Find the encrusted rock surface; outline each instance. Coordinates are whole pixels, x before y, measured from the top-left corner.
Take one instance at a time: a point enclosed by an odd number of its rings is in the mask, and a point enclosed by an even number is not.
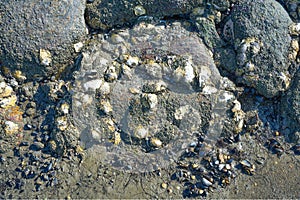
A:
[[[289,34],[289,26],[293,23],[288,14],[280,4],[273,0],[259,1],[254,1],[242,0],[235,5],[224,27],[224,31],[223,32],[225,39],[231,42],[236,52],[236,64],[235,66],[223,64],[229,71],[237,76],[239,81],[247,85],[255,88],[261,94],[269,98],[278,95],[280,91],[284,91],[289,87],[290,79],[293,75],[289,71],[289,67],[290,61],[288,56],[291,43],[291,38]]]
[[[171,16],[183,14],[189,14],[194,7],[203,6],[203,0],[138,0],[140,1],[132,0],[95,0],[93,3],[87,4],[87,7],[85,15],[86,16],[87,24],[93,28],[98,29],[106,30],[116,26],[121,26],[126,24],[130,24],[137,20],[139,16],[145,16],[158,17],[162,18],[166,16]]]
[[[150,171],[160,167],[167,166],[175,160],[175,155],[181,154],[183,148],[193,141],[193,136],[195,132],[207,133],[207,143],[215,143],[222,130],[222,118],[230,107],[234,98],[234,94],[224,89],[234,84],[221,76],[213,62],[212,57],[200,38],[194,33],[188,32],[180,22],[174,22],[168,26],[152,24],[141,22],[132,28],[114,32],[104,39],[101,35],[94,38],[90,46],[84,50],[80,70],[77,76],[73,90],[73,112],[76,117],[75,122],[81,133],[81,144],[88,149],[89,154],[97,153],[100,158],[117,168],[133,171]],[[156,141],[156,145],[162,143],[163,148],[152,152],[150,140]],[[121,141],[117,138],[121,134]],[[121,147],[122,151],[115,151]]]
[[[66,67],[71,64],[75,54],[73,45],[79,41],[85,36],[86,32],[84,17],[85,4],[84,0],[58,1],[46,1],[38,2],[33,0],[25,1],[11,1],[5,0],[0,2],[0,55],[1,66],[4,66],[10,70],[12,74],[17,70],[21,70],[28,80],[32,80],[38,77],[44,78],[51,75],[58,75],[64,71]]]
[[[50,65],[70,53],[62,50],[62,54],[55,55],[51,49],[45,47],[37,49],[34,62],[38,64],[31,67],[25,62],[25,71],[35,70],[43,80],[33,78],[15,65],[2,67],[0,78],[0,199],[23,198],[76,198],[80,199],[161,198],[173,199],[192,198],[299,198],[300,139],[299,122],[299,73],[293,77],[299,67],[299,32],[299,0],[278,0],[289,13],[295,24],[289,28],[292,37],[287,36],[284,21],[291,21],[274,0],[226,0],[188,1],[184,0],[170,1],[125,1],[103,0],[109,10],[102,9],[103,29],[111,29],[104,33],[91,29],[90,40],[67,43],[74,53],[82,52],[74,66],[78,71],[61,77],[47,76],[64,69],[57,65]],[[20,23],[13,21],[9,31],[16,29],[16,34],[22,34],[17,28],[27,26],[24,16],[39,17],[30,21],[35,22],[45,14],[47,30],[61,28],[55,24],[63,21],[50,21],[54,15],[75,24],[83,18],[69,19],[56,13],[65,13],[59,9],[66,1],[45,1],[36,4],[36,13],[27,11],[34,1],[11,1],[5,0],[0,2],[0,23],[14,18],[2,14],[14,12],[8,5],[16,6],[16,11],[27,10],[22,16],[14,16]],[[272,71],[272,62],[286,61],[289,74],[279,74],[285,86],[291,85],[281,97],[265,98],[263,92],[254,84],[247,87],[243,76],[256,67],[254,62],[266,64],[258,67],[262,79]],[[233,23],[223,25],[233,18],[236,22],[243,18],[246,29],[241,31],[233,29]],[[53,47],[65,39],[57,37],[59,32],[66,34],[63,30],[57,30],[56,40],[43,41]],[[148,2],[156,11],[150,17],[141,2]],[[192,3],[199,3],[198,7],[189,15]],[[99,0],[87,0],[89,5],[100,4]],[[127,26],[125,13],[129,13],[129,22],[134,26]],[[42,5],[48,5],[55,10],[40,9]],[[0,40],[16,46],[16,41]],[[250,63],[242,65],[244,56]],[[231,37],[232,33],[236,34],[236,41]],[[265,18],[271,13],[274,19]],[[23,47],[31,47],[28,41]],[[134,3],[123,7],[125,2]],[[19,54],[12,49],[11,55]],[[253,32],[259,36],[246,35]],[[287,46],[291,51],[286,55]],[[228,77],[240,85],[235,85]],[[7,46],[1,46],[0,52]],[[277,55],[282,51],[282,57]]]

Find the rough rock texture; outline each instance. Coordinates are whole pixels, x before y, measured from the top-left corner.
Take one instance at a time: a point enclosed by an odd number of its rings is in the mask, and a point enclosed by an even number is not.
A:
[[[289,13],[291,17],[294,21],[299,23],[300,21],[300,1],[298,0],[278,0],[281,4],[286,6],[286,8]]]
[[[236,66],[228,65],[224,65],[227,69],[229,71],[237,76],[240,82],[252,87],[256,88],[259,93],[269,98],[278,95],[280,91],[283,91],[287,89],[290,81],[288,77],[293,76],[288,72],[289,64],[289,60],[288,58],[291,39],[288,28],[292,21],[287,13],[279,3],[273,0],[257,1],[242,0],[234,7],[224,27],[223,33],[225,38],[233,43],[236,53]]]
[[[92,3],[87,5],[86,14],[86,18],[88,25],[92,27],[92,28],[105,30],[113,27],[119,25],[123,25],[127,23],[133,23],[140,16],[150,16],[157,17],[172,16],[182,14],[187,14],[191,12],[193,8],[203,5],[203,0],[142,0],[136,1],[138,0],[97,0]]]
[[[287,123],[286,125],[294,131],[300,131],[300,71],[298,71],[295,77],[292,85],[290,89],[283,98],[282,103],[282,113],[288,118]]]
[[[100,35],[95,38],[89,47],[84,51],[80,69],[73,88],[72,111],[76,117],[75,121],[80,133],[81,144],[88,149],[87,154],[95,156],[117,169],[146,172],[154,170],[158,167],[166,167],[182,153],[184,147],[194,140],[193,133],[198,132],[207,134],[207,143],[215,143],[222,130],[222,120],[226,112],[231,106],[235,96],[230,92],[224,90],[233,83],[220,76],[207,49],[200,38],[194,33],[187,31],[179,21],[167,26],[163,25],[149,24],[141,22],[130,30],[126,29],[113,33],[105,38]]]
[[[86,33],[84,18],[85,0],[57,1],[49,1],[49,0],[38,2],[33,0],[27,1],[11,1],[5,0],[0,2],[0,57],[1,65],[7,67],[14,73],[14,70],[20,70],[31,80],[39,76],[45,77],[57,73],[61,73],[68,64],[72,62],[74,51],[73,45],[79,41]]]

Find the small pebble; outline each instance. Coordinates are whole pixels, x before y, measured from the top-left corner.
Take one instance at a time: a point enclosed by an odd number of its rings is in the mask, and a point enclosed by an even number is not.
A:
[[[167,191],[170,195],[173,191],[171,188],[168,188]]]
[[[24,127],[24,130],[30,130],[34,127],[32,125],[28,124],[27,123]]]
[[[167,188],[167,184],[166,183],[162,183],[161,186],[164,190],[165,189]]]
[[[28,108],[25,113],[29,116],[31,116],[35,114],[35,109],[33,108]]]

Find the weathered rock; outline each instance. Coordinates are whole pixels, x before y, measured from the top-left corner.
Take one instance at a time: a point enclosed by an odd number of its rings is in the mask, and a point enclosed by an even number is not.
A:
[[[53,74],[59,74],[63,72],[68,65],[70,65],[75,54],[74,44],[81,40],[86,33],[86,29],[84,19],[84,14],[85,4],[84,0],[58,1],[48,1],[38,2],[33,0],[27,1],[11,1],[5,0],[0,2],[0,57],[1,65],[10,69],[12,74],[17,70],[21,70],[28,80],[32,80],[38,77],[46,77]]]
[[[148,16],[158,17],[171,16],[182,14],[187,14],[191,12],[193,8],[203,5],[203,0],[138,0],[140,1],[132,0],[120,0],[116,1],[106,0],[97,0],[92,3],[87,5],[86,14],[86,18],[88,25],[92,27],[92,28],[106,30],[119,25],[130,24],[134,22],[138,17],[147,15]]]
[[[300,1],[296,0],[281,0],[278,2],[280,2],[284,5],[285,5],[288,12],[291,17],[294,21],[299,23],[300,21]]]
[[[188,145],[193,139],[193,132],[207,132],[208,138],[205,143],[214,143],[222,131],[223,116],[235,97],[232,93],[223,89],[230,86],[229,81],[220,75],[208,50],[196,33],[187,31],[180,22],[174,22],[170,25],[149,24],[142,22],[132,28],[113,32],[105,37],[101,35],[95,36],[91,43],[83,53],[80,71],[77,75],[73,89],[72,109],[75,121],[80,133],[81,144],[87,149],[87,154],[91,154],[119,169],[143,172],[155,170],[159,167],[167,166],[183,151],[183,147]],[[89,87],[90,83],[96,83],[93,87]]]
[[[225,39],[231,41],[234,46],[236,53],[236,64],[235,66],[223,64],[226,69],[237,76],[239,81],[249,86],[256,88],[258,92],[266,97],[270,98],[278,95],[280,91],[284,91],[289,87],[291,74],[288,69],[290,64],[289,55],[289,51],[291,43],[291,38],[289,34],[289,26],[291,25],[292,21],[287,13],[281,5],[274,0],[256,1],[242,0],[234,7],[224,27],[224,32],[223,32]]]
[[[15,123],[11,121],[5,121],[4,128],[5,133],[8,134],[14,134],[18,132],[19,131],[19,127],[18,124]]]
[[[286,117],[285,127],[289,127],[292,131],[292,135],[294,131],[300,131],[300,71],[298,71],[293,81],[293,83],[290,89],[285,95],[282,99],[281,113]]]
[[[7,85],[5,81],[0,81],[0,107],[5,109],[10,107],[14,107],[16,105],[17,97],[14,92],[12,88],[8,85]]]

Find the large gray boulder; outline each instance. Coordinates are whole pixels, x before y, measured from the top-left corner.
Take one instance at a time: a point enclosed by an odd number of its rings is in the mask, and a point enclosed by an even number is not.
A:
[[[74,44],[80,41],[86,34],[86,30],[84,18],[85,0],[39,1],[32,0],[24,1],[16,1],[2,0],[0,4],[0,57],[1,65],[7,67],[13,74],[16,70],[20,70],[30,81],[38,77],[45,77],[50,75],[62,73],[65,69],[72,61],[75,54]]]
[[[182,14],[187,14],[191,12],[194,8],[203,5],[203,0],[138,0],[95,0],[94,2],[87,5],[86,14],[86,19],[88,25],[95,29],[99,29],[106,30],[111,28],[115,26],[133,23],[136,20],[141,16],[148,16],[157,17],[172,16]]]
[[[223,34],[225,38],[231,42],[236,53],[236,64],[224,65],[226,69],[237,76],[239,81],[249,86],[256,88],[258,92],[268,98],[278,95],[281,91],[285,91],[290,86],[290,77],[294,76],[288,71],[291,61],[294,59],[291,44],[294,44],[289,34],[289,26],[293,23],[288,14],[280,4],[274,0],[255,1],[253,0],[241,0],[233,9],[225,25]]]

